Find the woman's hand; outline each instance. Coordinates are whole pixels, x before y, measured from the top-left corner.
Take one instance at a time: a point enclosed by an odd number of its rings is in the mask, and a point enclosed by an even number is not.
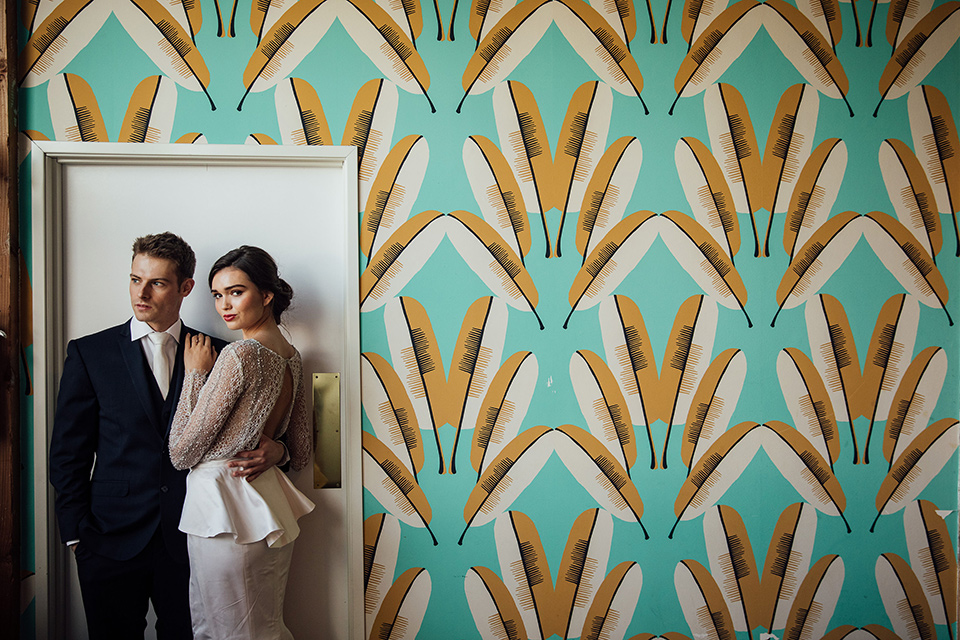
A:
[[[184,366],[186,371],[197,370],[208,374],[213,368],[217,355],[210,337],[202,334],[192,335],[187,333],[184,354]]]
[[[249,481],[253,480],[271,467],[276,466],[282,459],[286,450],[282,444],[262,434],[257,449],[237,453],[236,457],[242,459],[228,462],[228,467],[233,468],[232,476],[236,477],[245,478]]]

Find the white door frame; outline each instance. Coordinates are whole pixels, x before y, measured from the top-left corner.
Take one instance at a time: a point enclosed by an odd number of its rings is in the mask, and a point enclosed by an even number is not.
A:
[[[59,541],[53,508],[53,491],[48,482],[47,454],[55,406],[56,391],[66,348],[64,309],[64,213],[67,207],[64,177],[71,166],[88,165],[160,168],[178,167],[232,171],[294,169],[290,189],[303,189],[305,172],[334,183],[343,218],[343,255],[347,256],[342,270],[343,314],[337,321],[342,322],[343,357],[339,364],[341,379],[342,489],[322,491],[342,491],[345,509],[347,636],[350,640],[364,639],[363,586],[363,550],[360,382],[359,359],[360,347],[358,281],[358,164],[356,147],[307,147],[232,145],[155,145],[43,142],[34,143],[32,150],[32,271],[34,338],[34,458],[36,550],[36,625],[38,638],[62,638],[70,632],[64,628],[68,553]],[[271,212],[270,224],[291,225],[296,234],[296,212]],[[204,273],[197,276],[200,294],[206,289]],[[149,232],[162,231],[163,219]],[[115,294],[125,301],[122,287]],[[282,254],[273,252],[282,265]],[[247,243],[258,244],[256,236]]]

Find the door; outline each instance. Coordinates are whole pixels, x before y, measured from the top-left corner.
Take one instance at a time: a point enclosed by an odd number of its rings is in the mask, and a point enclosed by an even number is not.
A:
[[[201,145],[137,145],[42,142],[33,148],[33,278],[36,343],[35,452],[38,546],[47,541],[46,555],[37,549],[37,636],[53,638],[86,638],[73,560],[59,539],[53,513],[53,496],[47,480],[47,451],[57,387],[67,341],[126,321],[131,315],[127,286],[133,239],[144,234],[171,231],[187,239],[197,254],[196,287],[180,310],[186,323],[211,334],[234,340],[216,314],[207,289],[207,270],[217,257],[243,243],[260,246],[276,257],[282,276],[293,286],[296,296],[284,322],[290,339],[302,353],[307,389],[314,373],[340,373],[340,423],[342,482],[339,488],[314,488],[314,469],[290,474],[296,485],[318,505],[318,510],[302,519],[288,586],[285,619],[295,637],[363,638],[359,333],[357,287],[357,161],[354,147],[261,147]]]

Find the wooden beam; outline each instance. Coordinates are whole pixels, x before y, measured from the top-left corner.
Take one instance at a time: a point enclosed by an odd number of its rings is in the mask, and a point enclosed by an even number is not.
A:
[[[3,143],[0,153],[0,328],[6,335],[0,338],[0,628],[4,637],[18,638],[20,617],[20,425],[19,414],[20,398],[19,263],[20,259],[17,187],[17,170],[18,166],[16,113],[17,83],[16,64],[17,56],[16,23],[17,9],[14,0],[4,0],[0,21],[3,37],[0,41],[0,137]]]

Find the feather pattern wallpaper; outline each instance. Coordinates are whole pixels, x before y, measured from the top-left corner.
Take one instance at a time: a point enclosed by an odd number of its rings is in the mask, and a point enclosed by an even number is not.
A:
[[[359,151],[360,269],[366,633],[369,639],[433,639],[953,638],[957,632],[958,445],[960,441],[960,226],[960,46],[960,1],[858,2],[830,0],[269,0],[265,1],[21,0],[20,133],[26,139],[199,144],[356,145]]]

